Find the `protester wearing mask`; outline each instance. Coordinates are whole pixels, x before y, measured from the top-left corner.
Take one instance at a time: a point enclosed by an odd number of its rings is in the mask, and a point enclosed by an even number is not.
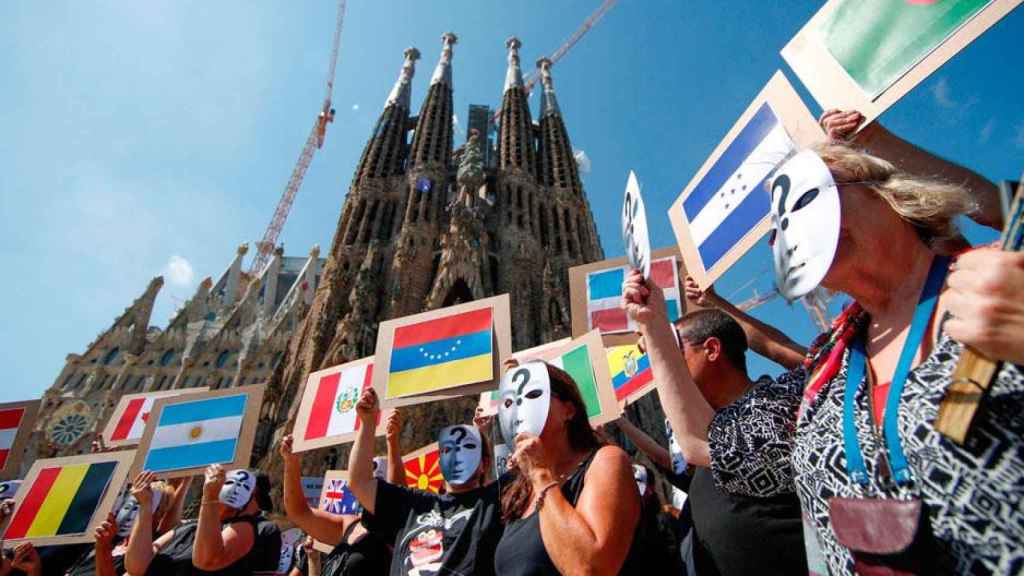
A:
[[[373,389],[367,389],[355,408],[362,423],[350,457],[350,487],[364,509],[363,522],[371,532],[394,544],[394,554],[390,571],[391,576],[421,576],[457,574],[494,574],[494,554],[501,532],[497,484],[484,485],[486,472],[491,463],[491,452],[474,426],[450,426],[440,431],[439,442],[442,448],[441,467],[445,480],[446,494],[438,495],[391,484],[372,477],[374,427],[379,411],[377,395]]]
[[[152,491],[146,478],[133,484],[132,494],[140,503],[139,514],[132,531],[125,560],[127,571],[132,574],[192,574],[196,571],[221,575],[250,574],[260,566],[267,549],[272,549],[275,569],[280,547],[279,533],[274,547],[273,542],[263,543],[258,542],[259,502],[269,500],[255,474],[247,470],[234,470],[227,474],[219,465],[212,465],[206,469],[198,521],[185,523],[162,535],[154,541],[151,536],[153,519],[151,512]]]
[[[696,468],[688,490],[692,525],[693,565],[697,574],[787,574],[807,572],[803,553],[799,502],[794,491],[793,472],[789,461],[793,440],[792,415],[796,409],[803,379],[793,376],[776,381],[766,375],[752,382],[747,373],[745,355],[747,344],[744,331],[736,321],[720,310],[708,309],[687,313],[674,327],[669,323],[661,289],[645,282],[640,272],[632,271],[624,285],[624,306],[642,330],[660,399],[685,460]]]
[[[293,439],[290,434],[282,439],[279,450],[284,463],[283,478],[284,482],[283,497],[287,518],[312,538],[333,547],[332,551],[322,559],[317,552],[317,561],[322,566],[320,574],[331,576],[370,574],[383,574],[387,572],[391,558],[387,542],[376,533],[368,531],[361,521],[361,512],[337,514],[310,507],[303,492],[301,480],[302,466],[302,456],[292,450]],[[382,481],[385,466],[381,460],[376,469],[380,475],[373,477]],[[305,566],[296,567],[303,574]]]
[[[494,558],[495,572],[502,576],[590,573],[601,574],[636,573],[643,561],[636,552],[639,548],[635,538],[640,516],[640,500],[629,457],[619,447],[603,444],[589,424],[585,405],[572,378],[564,371],[541,362],[529,362],[508,371],[502,379],[499,404],[499,421],[505,442],[516,447],[509,464],[516,469],[512,482],[503,488],[502,517],[507,526]]]
[[[832,332],[812,347],[808,383],[800,406],[793,459],[795,480],[804,510],[811,571],[898,570],[902,573],[1012,573],[1024,565],[1024,512],[1018,504],[1024,499],[1024,460],[1020,407],[1024,401],[1024,375],[1017,363],[1024,361],[1024,299],[1024,255],[983,248],[960,257],[947,277],[951,262],[943,252],[959,236],[954,219],[974,208],[974,198],[962,187],[930,181],[901,172],[889,162],[841,144],[825,144],[797,154],[779,168],[771,181],[777,287],[789,299],[796,299],[819,285],[850,295],[856,302],[835,322]],[[964,447],[941,435],[933,425],[965,343],[1003,363],[983,400]]]

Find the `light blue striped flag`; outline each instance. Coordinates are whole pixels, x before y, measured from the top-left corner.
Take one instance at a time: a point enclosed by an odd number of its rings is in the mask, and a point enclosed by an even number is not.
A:
[[[171,471],[234,462],[248,397],[247,392],[233,395],[174,403],[163,408],[145,460],[144,469],[155,472]]]

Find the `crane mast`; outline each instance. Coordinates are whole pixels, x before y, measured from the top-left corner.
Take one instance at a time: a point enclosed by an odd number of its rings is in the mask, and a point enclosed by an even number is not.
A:
[[[252,275],[258,274],[267,264],[272,254],[308,168],[316,151],[322,147],[326,135],[327,125],[334,121],[335,111],[332,106],[332,99],[334,80],[346,5],[346,0],[338,0],[337,16],[327,77],[324,101],[316,119],[269,224],[262,238],[257,244],[257,249],[248,271]]]

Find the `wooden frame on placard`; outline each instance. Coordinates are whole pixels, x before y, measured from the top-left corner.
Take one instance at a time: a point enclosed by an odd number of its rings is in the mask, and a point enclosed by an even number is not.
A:
[[[119,451],[35,460],[32,465],[14,498],[14,511],[18,510],[27,494],[43,469],[59,466],[94,464],[113,461],[117,463],[111,476],[110,481],[84,532],[76,535],[40,537],[32,537],[13,539],[4,538],[3,547],[12,548],[23,542],[30,542],[35,546],[61,545],[91,543],[95,541],[94,531],[106,519],[128,478],[129,470],[136,455],[136,450]],[[3,535],[5,535],[8,525],[14,513],[3,522]]]
[[[14,440],[9,450],[4,466],[0,470],[0,481],[13,479],[19,476],[20,468],[26,445],[33,429],[41,404],[41,400],[34,400],[13,402],[0,404],[0,410],[24,409],[24,413],[16,431]]]
[[[121,414],[123,413],[129,402],[135,399],[140,398],[152,397],[156,399],[193,393],[209,391],[209,387],[198,387],[196,388],[188,388],[130,394],[122,395],[114,410],[108,420],[101,434],[102,439],[105,447],[118,448],[128,446],[136,446],[140,440],[111,440],[112,435],[116,427]]]
[[[325,473],[317,508],[318,509],[324,497],[324,493],[328,486],[330,480],[342,480],[349,482],[349,474],[347,470],[328,470]],[[332,552],[335,546],[324,543],[314,538],[313,547],[321,553],[328,554]]]
[[[549,349],[541,355],[540,359],[548,362],[581,345],[585,345],[587,349],[597,386],[598,398],[601,408],[601,415],[589,419],[591,426],[598,426],[618,419],[623,413],[622,408],[615,395],[604,345],[599,330],[594,329],[557,349]]]
[[[247,395],[245,411],[233,462],[218,463],[225,468],[248,468],[251,463],[251,453],[265,390],[265,384],[258,384],[162,398],[155,401],[132,466],[131,474],[133,478],[141,472],[150,448],[151,443],[164,408],[167,406],[185,402],[191,402],[243,393]],[[154,473],[157,479],[167,479],[204,474],[207,465],[177,470],[171,470]]]
[[[687,272],[704,290],[708,287],[747,252],[770,228],[770,218],[767,214],[710,268],[706,269],[689,229],[689,223],[683,209],[684,202],[762,106],[766,102],[797,147],[803,147],[825,139],[824,133],[793,87],[779,70],[774,75],[746,109],[701,167],[669,209],[668,213]]]
[[[569,268],[571,330],[573,338],[578,338],[588,333],[587,296],[587,277],[590,273],[628,265],[627,257],[620,257],[577,266]],[[680,314],[685,314],[689,304],[686,300],[683,288],[684,280],[687,273],[686,265],[678,247],[667,247],[651,251],[651,262],[674,255],[678,261],[677,274],[679,283],[680,303]],[[635,333],[621,333],[619,334],[601,334],[604,345],[610,346],[635,343],[639,338]]]
[[[374,359],[373,386],[379,396],[381,406],[391,408],[454,398],[475,394],[496,388],[501,375],[502,365],[511,354],[511,322],[510,301],[508,293],[457,305],[382,322],[379,325]],[[493,308],[493,337],[492,346],[493,358],[492,379],[485,381],[453,386],[428,392],[389,398],[387,392],[387,386],[395,328],[484,308]]]
[[[986,6],[876,97],[867,94],[832,55],[817,33],[821,26],[839,6],[840,0],[829,0],[783,48],[781,54],[797,76],[823,109],[856,110],[865,116],[864,127],[868,124],[1016,7],[1021,4],[1022,0],[994,0]]]
[[[344,433],[311,440],[307,440],[298,432],[306,429],[316,395],[316,387],[309,385],[313,382],[318,382],[321,377],[332,372],[337,372],[367,364],[373,364],[374,357],[367,357],[361,359],[328,368],[310,373],[303,388],[303,391],[292,432],[293,438],[293,452],[302,452],[334,445],[344,444],[355,440],[357,432]],[[386,422],[392,409],[385,409],[380,412],[379,421],[375,431],[375,436],[383,436],[386,431]]]

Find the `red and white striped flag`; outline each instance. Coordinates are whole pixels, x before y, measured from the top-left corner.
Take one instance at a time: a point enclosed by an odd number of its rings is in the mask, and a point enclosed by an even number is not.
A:
[[[208,391],[208,387],[200,387],[131,394],[124,395],[120,399],[104,429],[102,435],[103,439],[107,446],[116,447],[134,445],[141,441],[150,411],[157,399]]]
[[[364,390],[372,388],[373,358],[367,358],[312,373],[307,380],[306,387],[297,415],[293,434],[295,439],[294,450],[300,451],[353,440],[355,433],[361,427],[355,408]],[[382,431],[378,421],[378,433]]]
[[[25,413],[25,408],[13,408],[9,409],[0,410],[0,471],[5,467],[16,438]]]

